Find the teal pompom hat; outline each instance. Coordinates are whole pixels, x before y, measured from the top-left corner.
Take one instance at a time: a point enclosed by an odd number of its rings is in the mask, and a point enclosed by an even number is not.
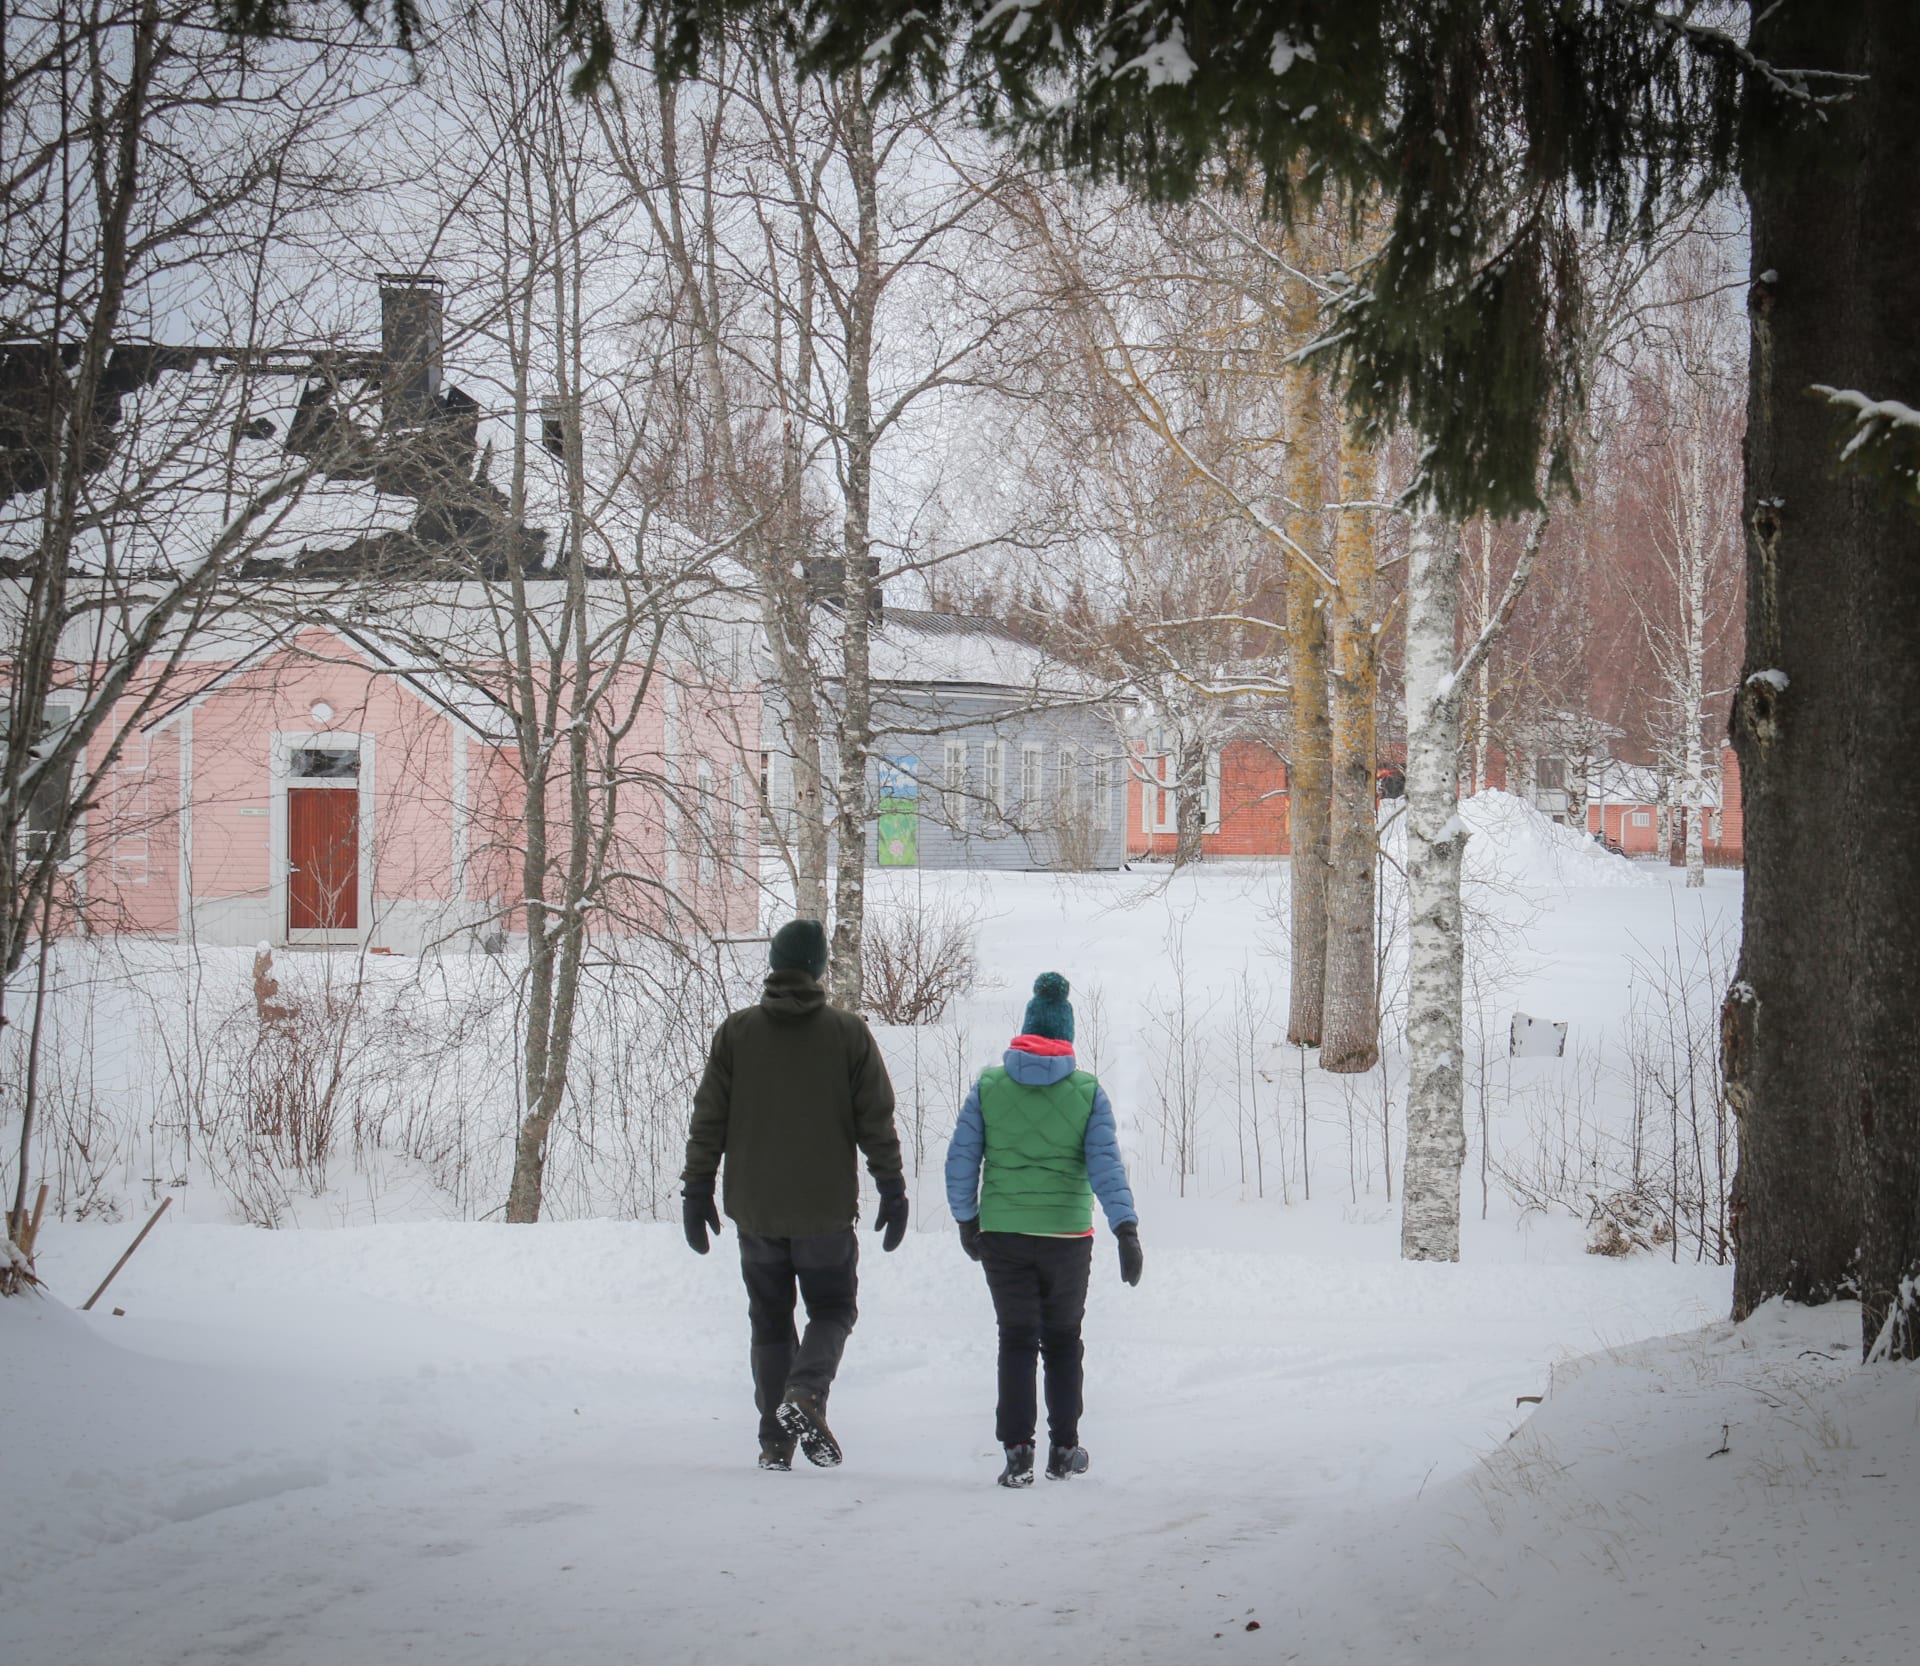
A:
[[[1067,978],[1056,972],[1042,973],[1034,982],[1032,998],[1025,1009],[1022,1033],[1070,1043],[1074,1040],[1074,1014],[1068,999],[1070,988]]]

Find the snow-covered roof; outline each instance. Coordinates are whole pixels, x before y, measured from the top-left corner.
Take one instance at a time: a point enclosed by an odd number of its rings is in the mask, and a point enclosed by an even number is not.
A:
[[[1083,697],[1093,693],[1093,684],[1079,671],[992,619],[887,606],[870,634],[870,670],[874,684],[898,691],[929,687],[947,692],[975,689],[985,692]],[[837,661],[840,615],[828,607],[815,615],[827,665]]]
[[[416,500],[382,491],[369,480],[337,480],[315,473],[308,459],[287,451],[285,441],[304,383],[299,376],[251,373],[230,360],[198,360],[123,395],[110,453],[83,482],[74,563],[80,571],[190,575],[218,553],[224,561],[290,561],[314,545],[340,546],[409,525]],[[45,490],[34,489],[0,502],[0,560],[28,563],[39,556],[46,503]]]

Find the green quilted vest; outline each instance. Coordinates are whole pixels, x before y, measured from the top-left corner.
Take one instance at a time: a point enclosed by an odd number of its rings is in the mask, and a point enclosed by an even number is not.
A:
[[[1093,1196],[1088,1180],[1084,1152],[1085,1131],[1092,1113],[1097,1083],[1093,1075],[1079,1070],[1051,1086],[1025,1086],[1012,1079],[1003,1067],[985,1069],[980,1080],[980,1104],[986,1137],[979,1223],[982,1231],[1050,1235],[1081,1235],[1091,1230]]]

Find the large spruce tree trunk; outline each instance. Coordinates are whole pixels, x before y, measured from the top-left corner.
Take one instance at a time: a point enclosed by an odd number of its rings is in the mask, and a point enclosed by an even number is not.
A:
[[[1329,684],[1331,805],[1328,862],[1326,981],[1320,1064],[1334,1074],[1370,1071],[1379,1058],[1375,912],[1377,844],[1376,809],[1376,704],[1378,677],[1378,622],[1375,616],[1375,553],[1369,514],[1351,509],[1341,511],[1334,558],[1335,585],[1329,629]],[[1372,498],[1375,488],[1374,458],[1357,442],[1343,438],[1341,453],[1341,501],[1349,504]]]
[[[1735,1317],[1774,1295],[1823,1301],[1858,1281],[1866,1340],[1912,1358],[1920,1345],[1904,1290],[1920,1266],[1920,778],[1909,765],[1920,692],[1920,527],[1913,511],[1839,466],[1835,418],[1808,390],[1819,383],[1920,403],[1920,341],[1912,301],[1920,258],[1920,197],[1910,162],[1920,130],[1920,63],[1913,50],[1913,9],[1901,0],[1855,0],[1826,8],[1759,8],[1752,44],[1763,59],[1866,74],[1850,98],[1786,133],[1774,105],[1749,142],[1747,183],[1752,212],[1751,358],[1745,511],[1748,564],[1747,657],[1732,724],[1746,803],[1748,864],[1741,963],[1723,1015],[1724,1064],[1742,1135],[1737,1194]]]
[[[1458,529],[1425,509],[1414,520],[1409,550],[1404,678],[1408,733],[1406,783],[1409,938],[1408,1087],[1401,1254],[1407,1259],[1457,1261],[1460,1253],[1460,1179],[1465,1157],[1463,1045],[1463,937],[1460,863],[1467,833],[1456,811],[1462,689],[1455,671],[1460,555]]]

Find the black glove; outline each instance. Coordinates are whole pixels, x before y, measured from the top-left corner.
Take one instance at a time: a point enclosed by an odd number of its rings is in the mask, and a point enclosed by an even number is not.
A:
[[[880,1201],[874,1224],[874,1231],[884,1231],[883,1251],[890,1252],[896,1250],[904,1239],[908,1224],[909,1206],[904,1177],[895,1176],[877,1180]]]
[[[1114,1229],[1119,1255],[1121,1276],[1124,1283],[1130,1286],[1138,1286],[1143,1270],[1143,1253],[1139,1242],[1137,1223],[1130,1220]]]
[[[982,1257],[982,1234],[977,1217],[957,1222],[962,1250],[974,1261],[979,1262]]]
[[[709,1227],[716,1235],[721,1229],[721,1221],[716,1207],[713,1187],[710,1182],[703,1185],[688,1184],[683,1190],[683,1227],[687,1243],[697,1253],[704,1255],[709,1252]]]

